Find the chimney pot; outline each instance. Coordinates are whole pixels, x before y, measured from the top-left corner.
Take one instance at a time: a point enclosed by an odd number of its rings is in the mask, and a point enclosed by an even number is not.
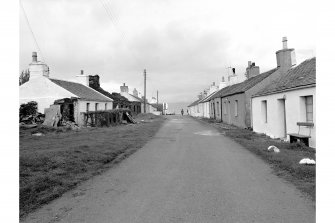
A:
[[[37,62],[37,52],[32,52],[32,62]]]
[[[287,49],[287,37],[283,37],[282,39],[283,45],[283,49]]]
[[[248,67],[250,67],[252,62],[250,61],[248,61]]]
[[[81,75],[84,75],[84,70],[81,70]]]

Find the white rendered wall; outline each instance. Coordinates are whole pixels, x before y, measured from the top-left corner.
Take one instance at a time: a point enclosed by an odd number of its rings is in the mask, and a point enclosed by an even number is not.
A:
[[[74,116],[77,117],[75,121],[80,125],[83,125],[84,123],[84,117],[82,113],[87,111],[87,103],[89,103],[89,111],[95,111],[95,104],[98,103],[97,111],[105,110],[105,103],[107,103],[107,110],[112,110],[113,108],[113,102],[108,102],[94,101],[78,100],[78,101],[75,106],[76,106],[75,111],[78,113]]]
[[[51,81],[47,77],[42,76],[36,77],[30,80],[19,87],[19,103],[21,104],[26,103],[30,101],[36,101],[38,104],[38,112],[44,113],[44,109],[49,107],[55,100],[64,98],[77,97],[77,96],[66,90],[60,87]]]
[[[205,102],[204,105],[204,117],[206,118],[210,118],[209,107],[209,102]]]
[[[312,95],[313,97],[313,120],[314,126],[311,130],[311,137],[309,141],[310,146],[315,148],[316,144],[316,100],[315,87],[310,87],[312,88],[307,88],[280,93],[264,96],[252,98],[252,112],[253,130],[259,133],[263,133],[273,138],[284,138],[289,141],[289,136],[285,137],[282,133],[282,125],[281,120],[283,116],[280,105],[278,99],[282,99],[285,94],[286,123],[286,127],[287,133],[298,133],[299,127],[297,126],[297,122],[306,122],[306,116],[304,102],[302,97]],[[261,109],[261,101],[267,100],[267,124],[263,121]],[[309,129],[305,127],[300,127],[300,134],[305,135],[309,135]]]

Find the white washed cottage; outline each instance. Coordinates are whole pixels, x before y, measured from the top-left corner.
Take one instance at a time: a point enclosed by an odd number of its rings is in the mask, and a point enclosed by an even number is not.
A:
[[[316,117],[315,113],[316,109],[315,101],[316,97],[316,58],[312,58],[303,62],[297,66],[290,69],[287,73],[277,80],[266,86],[252,97],[252,116],[253,129],[255,132],[262,133],[274,138],[282,138],[286,140],[289,140],[295,137],[305,138],[310,147],[316,147]]]
[[[29,64],[29,68],[30,76],[29,81],[19,87],[19,100],[20,104],[26,103],[30,101],[37,101],[38,111],[42,113],[53,104],[55,100],[67,98],[72,99],[74,102],[73,111],[74,121],[79,124],[83,124],[83,119],[82,112],[113,109],[113,100],[105,96],[99,92],[89,87],[89,76],[84,74],[82,70],[80,75],[76,75],[77,82],[54,79],[49,77],[49,67],[44,63],[40,61],[37,61],[37,53],[33,51],[32,58],[32,63]]]

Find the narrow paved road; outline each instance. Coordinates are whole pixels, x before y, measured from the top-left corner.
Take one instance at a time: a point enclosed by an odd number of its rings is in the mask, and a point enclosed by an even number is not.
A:
[[[154,138],[144,147],[114,168],[101,175],[94,178],[34,213],[28,216],[25,222],[88,222],[128,223],[191,222],[201,223],[210,222],[223,222],[243,223],[252,222],[281,223],[315,222],[315,207],[313,202],[304,197],[297,189],[271,173],[271,169],[261,160],[211,127],[188,117],[171,116],[165,123]]]

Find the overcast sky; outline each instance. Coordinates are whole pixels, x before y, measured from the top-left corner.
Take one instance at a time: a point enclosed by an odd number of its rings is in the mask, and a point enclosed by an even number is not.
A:
[[[222,76],[227,76],[227,66],[235,67],[237,75],[243,75],[249,60],[256,62],[262,72],[276,67],[275,51],[282,48],[282,37],[287,35],[289,48],[295,48],[297,63],[316,55],[316,28],[314,6],[306,1],[255,1],[191,0],[21,0],[45,62],[49,65],[51,71],[50,76],[59,79],[72,80],[83,69],[87,75],[99,74],[102,87],[110,92],[119,92],[119,86],[125,82],[132,92],[134,87],[143,93],[143,69],[147,68],[147,97],[155,96],[158,89],[160,100],[170,103],[190,103],[196,99],[197,95],[214,81],[218,83]],[[20,70],[27,69],[30,62],[32,50],[40,53],[29,29],[22,10],[20,8]]]

